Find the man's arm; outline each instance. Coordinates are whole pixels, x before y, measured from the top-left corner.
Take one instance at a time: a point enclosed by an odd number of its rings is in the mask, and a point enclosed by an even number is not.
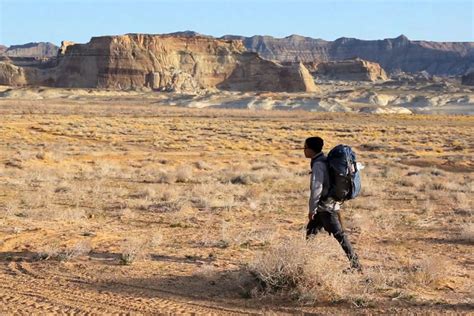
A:
[[[315,162],[312,169],[311,182],[311,189],[309,203],[309,212],[315,214],[318,206],[319,200],[320,200],[323,188],[324,174],[324,166],[319,162]]]

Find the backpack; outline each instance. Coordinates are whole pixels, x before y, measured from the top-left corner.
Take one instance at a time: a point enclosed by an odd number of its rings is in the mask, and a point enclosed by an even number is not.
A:
[[[348,145],[337,145],[327,154],[327,163],[330,181],[330,186],[328,196],[339,202],[343,202],[347,200],[353,199],[359,195],[361,188],[361,179],[356,160],[356,155]]]

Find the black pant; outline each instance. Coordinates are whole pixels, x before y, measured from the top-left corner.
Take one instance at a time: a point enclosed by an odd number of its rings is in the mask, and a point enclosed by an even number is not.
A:
[[[322,211],[315,214],[312,220],[308,222],[306,230],[307,230],[306,238],[308,238],[312,235],[315,235],[323,228],[329,233],[333,235],[340,244],[342,248],[346,254],[351,264],[351,268],[360,269],[360,265],[357,254],[354,251],[350,242],[345,234],[338,216],[337,212],[326,212]]]

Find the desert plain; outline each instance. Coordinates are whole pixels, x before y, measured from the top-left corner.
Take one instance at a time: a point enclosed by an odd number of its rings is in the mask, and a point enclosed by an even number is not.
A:
[[[260,109],[192,108],[179,105],[187,98],[177,96],[173,104],[160,97],[75,90],[46,88],[41,90],[2,90],[11,94],[0,101],[0,314],[269,314],[390,314],[403,313],[432,314],[445,313],[468,314],[473,312],[473,267],[474,117],[468,115],[329,113],[302,111],[269,111]],[[309,180],[309,161],[304,158],[302,150],[304,138],[316,135],[325,138],[325,151],[340,143],[352,146],[363,164],[361,197],[344,203],[342,214],[344,226],[361,260],[365,273],[343,273],[348,263],[336,241],[323,232],[309,242],[304,242]],[[286,99],[288,95],[272,98]]]

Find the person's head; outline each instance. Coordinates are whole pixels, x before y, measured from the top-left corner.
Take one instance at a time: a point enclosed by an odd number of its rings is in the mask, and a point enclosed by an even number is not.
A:
[[[318,137],[310,137],[305,140],[304,149],[304,153],[306,158],[313,158],[313,157],[321,152],[324,145],[324,142],[322,138]]]

